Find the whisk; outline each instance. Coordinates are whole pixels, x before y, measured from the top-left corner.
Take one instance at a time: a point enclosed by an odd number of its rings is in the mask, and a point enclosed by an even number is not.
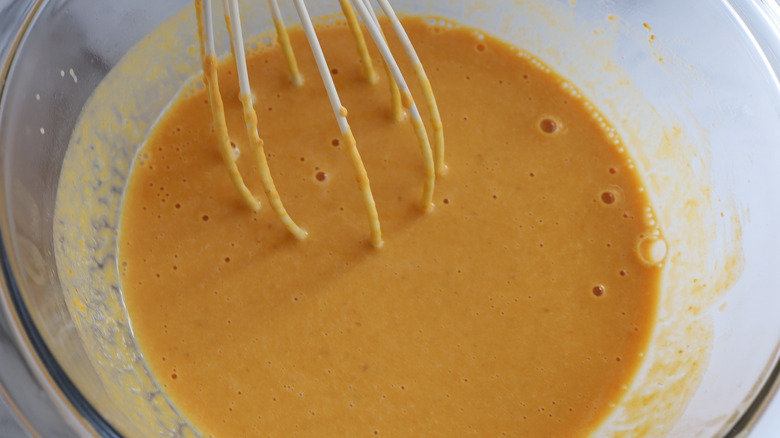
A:
[[[406,82],[389,48],[370,0],[354,0],[360,19],[380,52],[389,79],[393,120],[398,121],[404,118],[404,108],[408,111],[421,151],[424,173],[423,192],[419,207],[424,211],[431,210],[436,175],[444,172],[444,140],[442,124],[430,83],[419,59],[401,23],[387,0],[377,1],[410,60],[422,90],[430,116],[434,142],[432,149],[419,111]],[[223,0],[226,24],[239,81],[239,93],[251,149],[256,158],[263,189],[271,207],[287,229],[298,239],[304,239],[308,233],[295,223],[286,211],[272,178],[264,149],[264,144],[258,132],[258,123],[249,82],[239,9],[237,0]],[[217,55],[215,47],[211,0],[195,0],[203,74],[221,155],[232,182],[246,205],[256,212],[261,204],[246,186],[238,169],[228,133],[223,103],[217,80]],[[368,176],[347,119],[347,109],[342,105],[309,15],[303,0],[293,0],[304,32],[308,41],[351,161],[369,220],[371,244],[375,247],[381,247],[383,243],[379,219]],[[366,80],[376,82],[378,78],[371,61],[361,27],[350,0],[339,0],[340,6],[354,39]],[[303,83],[277,0],[269,0],[269,7],[276,30],[278,42],[282,49],[294,84],[299,86]]]

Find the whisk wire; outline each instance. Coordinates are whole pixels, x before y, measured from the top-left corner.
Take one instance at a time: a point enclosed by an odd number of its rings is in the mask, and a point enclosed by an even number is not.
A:
[[[300,86],[303,84],[303,78],[300,73],[294,53],[291,46],[286,28],[277,0],[269,0],[269,6],[276,31],[278,40],[282,49],[285,59],[293,81],[293,85]]]
[[[401,121],[405,115],[402,104],[400,91],[396,82],[392,75],[386,62],[382,59],[383,66],[388,80],[389,88],[391,99],[391,116],[394,121]],[[371,7],[370,0],[356,0],[359,1],[363,1],[370,14],[373,21],[378,24],[379,22],[373,8]],[[381,26],[379,28],[384,40],[387,41]]]
[[[388,66],[393,77],[400,88],[403,105],[409,110],[411,122],[416,134],[422,155],[424,167],[424,181],[423,194],[420,204],[420,208],[425,211],[431,209],[435,182],[435,166],[433,156],[427,134],[419,112],[406,82],[388,45],[381,32],[377,21],[372,17],[364,3],[358,0],[356,4],[361,17],[385,62]]]
[[[357,19],[351,6],[350,0],[339,0],[340,7],[353,37],[363,70],[364,77],[371,83],[376,83],[379,78],[374,69],[363,34]]]
[[[436,162],[435,166],[437,174],[442,174],[446,171],[446,167],[444,159],[444,140],[443,127],[437,103],[431,86],[422,64],[408,36],[396,14],[387,0],[377,0],[377,1],[384,13],[388,18],[407,55],[411,62],[417,78],[420,84],[430,115],[432,127],[434,131],[434,147],[436,154]]]
[[[347,111],[341,102],[313,25],[303,0],[293,0],[302,24],[303,29],[308,41],[327,93],[335,116],[350,157],[368,216],[371,232],[371,242],[374,247],[381,247],[383,243],[381,235],[381,228],[374,198],[371,191],[369,179],[362,160],[359,154],[356,143],[347,119]]]
[[[195,0],[196,7],[202,66],[204,73],[204,81],[207,89],[212,117],[220,153],[229,175],[231,181],[237,190],[243,202],[253,211],[259,210],[261,204],[254,197],[251,192],[246,186],[236,164],[229,138],[223,103],[218,84],[217,67],[218,62],[215,51],[211,0]]]

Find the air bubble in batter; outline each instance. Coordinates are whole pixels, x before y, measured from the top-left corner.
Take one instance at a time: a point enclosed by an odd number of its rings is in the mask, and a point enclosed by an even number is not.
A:
[[[615,185],[611,185],[597,195],[599,201],[602,205],[609,206],[619,203],[624,199],[624,195],[622,187]]]
[[[240,151],[240,150],[235,142],[231,140],[230,144],[234,161],[238,160],[239,157],[241,152]]]
[[[547,134],[553,134],[557,132],[560,128],[560,123],[552,118],[548,117],[543,119],[539,122],[539,129],[543,132]]]
[[[650,265],[659,265],[665,258],[668,250],[666,241],[663,238],[656,234],[651,234],[641,238],[640,239],[637,246],[637,252],[640,259],[643,263]]]

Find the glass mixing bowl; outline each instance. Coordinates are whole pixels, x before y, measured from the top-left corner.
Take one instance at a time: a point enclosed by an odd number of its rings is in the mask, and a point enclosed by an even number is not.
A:
[[[394,0],[396,11],[450,19],[483,29],[528,51],[563,75],[611,121],[646,178],[668,245],[658,324],[647,362],[624,405],[635,405],[631,415],[620,405],[603,432],[628,437],[643,429],[650,436],[740,436],[749,431],[778,386],[780,338],[780,297],[776,275],[780,270],[780,86],[776,72],[780,64],[780,6],[772,1],[625,0],[421,1]],[[96,272],[116,272],[116,226],[122,192],[131,161],[157,116],[184,83],[198,72],[193,9],[188,1],[0,1],[0,278],[0,395],[24,429],[39,436],[199,436],[158,387],[135,346],[117,282]],[[272,29],[263,1],[244,4],[247,34]],[[313,16],[335,12],[336,2],[309,2]],[[657,395],[660,387],[677,387],[676,397]],[[284,12],[288,23],[296,22],[288,4]]]

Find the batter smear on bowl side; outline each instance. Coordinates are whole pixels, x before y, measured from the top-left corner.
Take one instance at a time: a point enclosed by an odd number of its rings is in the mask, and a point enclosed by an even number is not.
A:
[[[660,232],[647,216],[652,210],[638,177],[615,132],[566,80],[523,52],[469,28],[410,17],[402,20],[434,88],[447,140],[446,173],[437,177],[431,211],[420,209],[424,172],[415,129],[406,120],[394,121],[387,81],[377,54],[372,52],[378,83],[367,81],[346,23],[320,24],[317,30],[367,172],[382,227],[383,247],[375,248],[367,231],[365,210],[347,151],[302,30],[290,30],[289,36],[304,82],[295,86],[279,45],[260,46],[247,59],[258,125],[273,178],[287,212],[309,234],[297,240],[267,205],[253,212],[235,189],[221,157],[206,88],[193,87],[173,102],[138,155],[125,196],[120,236],[120,267],[124,295],[135,336],[147,363],[176,405],[206,436],[585,436],[593,432],[619,402],[642,361],[655,318],[661,266],[665,253]],[[218,68],[219,86],[238,169],[251,193],[263,193],[256,158],[252,156],[233,62],[222,62]],[[419,86],[410,80],[412,95],[423,103]],[[408,62],[398,59],[407,77],[414,77]]]

